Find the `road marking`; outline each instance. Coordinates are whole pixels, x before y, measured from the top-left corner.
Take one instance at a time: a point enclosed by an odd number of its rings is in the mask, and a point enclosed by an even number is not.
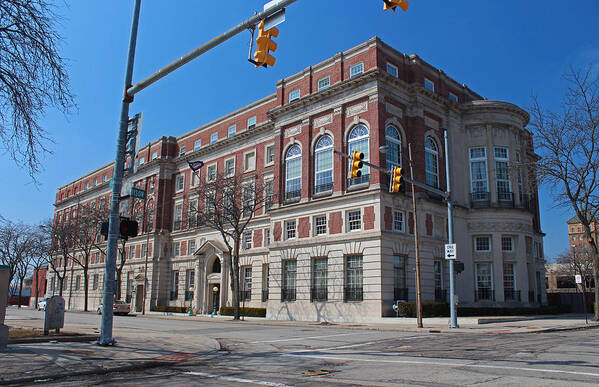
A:
[[[255,384],[264,386],[281,387],[290,387],[290,386],[282,383],[254,380],[250,379],[246,379],[234,377],[207,373],[201,372],[187,371],[189,372],[183,372],[183,374],[197,376],[220,379],[233,382]]]
[[[456,367],[483,368],[492,369],[514,370],[551,373],[555,373],[586,376],[599,377],[599,373],[595,373],[572,371],[521,367],[503,366],[479,364],[456,363],[429,361],[405,360],[372,359],[368,359],[343,356],[311,355],[296,353],[282,353],[283,356],[303,357],[332,360],[355,361],[386,363],[433,365]]]
[[[309,349],[299,350],[288,352],[289,353],[315,352],[340,349],[351,348],[368,345],[375,343],[376,342],[368,342],[364,343],[353,344],[338,346],[323,348],[315,348]],[[399,338],[402,339],[407,339],[420,338],[431,337],[427,335],[423,335],[421,336],[410,336]]]
[[[290,338],[273,340],[263,341],[258,341],[250,342],[250,344],[279,342],[290,341],[313,339],[332,337],[340,336],[357,335],[362,335],[366,333],[344,333],[342,334],[324,335],[320,336],[302,337]]]

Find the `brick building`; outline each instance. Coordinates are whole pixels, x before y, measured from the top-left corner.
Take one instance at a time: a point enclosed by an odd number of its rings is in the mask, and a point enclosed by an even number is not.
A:
[[[189,305],[192,301],[188,289],[193,288],[193,307],[200,313],[211,313],[214,298],[221,305],[231,305],[228,268],[222,263],[227,252],[218,233],[196,225],[185,209],[202,205],[193,194],[193,188],[224,171],[264,182],[266,195],[272,195],[273,204],[256,215],[243,239],[241,278],[247,287],[243,297],[246,306],[267,307],[267,317],[277,319],[352,321],[377,319],[391,314],[394,299],[415,300],[414,223],[410,193],[389,194],[386,174],[364,167],[362,178],[348,179],[348,162],[332,152],[362,151],[371,163],[382,166],[407,165],[408,143],[413,149],[415,179],[444,191],[445,185],[444,129],[449,132],[455,211],[454,226],[459,260],[465,263],[465,271],[458,275],[456,289],[461,305],[502,306],[528,306],[546,302],[542,245],[536,185],[519,165],[536,160],[530,132],[525,129],[529,119],[527,112],[510,103],[487,100],[416,56],[402,54],[375,38],[279,81],[273,94],[178,137],[163,137],[142,148],[135,160],[139,169],[129,180],[148,193],[144,220],[141,201],[132,205],[142,226],[140,235],[128,241],[121,289],[139,311],[146,290],[146,308],[162,305]],[[447,210],[441,198],[417,189],[423,300],[447,300],[448,266],[443,259],[443,246],[447,239]],[[55,221],[71,220],[81,204],[108,205],[113,162],[57,189]],[[97,251],[92,264],[90,303],[92,309],[100,300],[105,257]],[[187,161],[204,160],[199,176],[192,174]],[[82,286],[74,292],[72,308],[82,308]],[[144,289],[146,250],[148,259],[149,288]],[[49,293],[56,287],[50,272]]]

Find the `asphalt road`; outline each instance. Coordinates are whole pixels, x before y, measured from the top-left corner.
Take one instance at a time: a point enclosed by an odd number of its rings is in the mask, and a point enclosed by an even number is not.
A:
[[[148,340],[164,331],[186,338],[192,343],[195,335],[204,335],[218,340],[224,349],[215,357],[180,366],[150,369],[141,371],[62,380],[56,385],[71,386],[104,384],[113,385],[202,385],[209,384],[233,386],[252,385],[279,386],[323,383],[345,385],[501,385],[552,386],[599,385],[599,329],[540,333],[511,334],[406,332],[369,330],[358,326],[351,329],[338,327],[262,325],[250,322],[238,322],[219,321],[209,322],[170,320],[153,318],[115,317],[115,337],[121,329],[135,329],[138,333],[147,334]],[[68,313],[68,321],[81,326],[98,326],[98,316],[88,314]],[[36,311],[18,312],[24,317],[37,318]]]

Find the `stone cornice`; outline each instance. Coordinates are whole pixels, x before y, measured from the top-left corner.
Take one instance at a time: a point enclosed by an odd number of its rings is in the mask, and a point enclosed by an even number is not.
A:
[[[516,105],[508,102],[489,100],[480,100],[476,101],[471,101],[466,103],[460,104],[460,108],[463,114],[483,113],[490,112],[506,112],[514,114],[518,116],[522,119],[523,127],[527,125],[530,119],[530,117],[528,113]]]

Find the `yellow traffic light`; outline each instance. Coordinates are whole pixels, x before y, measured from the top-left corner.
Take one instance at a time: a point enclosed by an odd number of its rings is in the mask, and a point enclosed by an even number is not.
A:
[[[276,60],[270,53],[276,51],[277,47],[277,43],[272,40],[273,37],[277,37],[280,31],[275,27],[273,27],[268,30],[264,31],[264,19],[258,24],[258,36],[256,40],[257,46],[256,51],[254,54],[254,59],[256,67],[263,66],[265,67],[274,65]]]
[[[391,176],[389,192],[400,192],[401,189],[403,185],[403,171],[401,167],[393,167],[391,174]]]
[[[407,0],[383,0],[383,10],[385,11],[391,9],[395,14],[395,9],[398,5],[403,11],[407,11],[409,4]]]
[[[353,151],[351,159],[351,170],[350,177],[353,178],[357,178],[361,176],[361,169],[363,165],[363,162],[361,161],[364,157],[364,153],[356,151]]]

